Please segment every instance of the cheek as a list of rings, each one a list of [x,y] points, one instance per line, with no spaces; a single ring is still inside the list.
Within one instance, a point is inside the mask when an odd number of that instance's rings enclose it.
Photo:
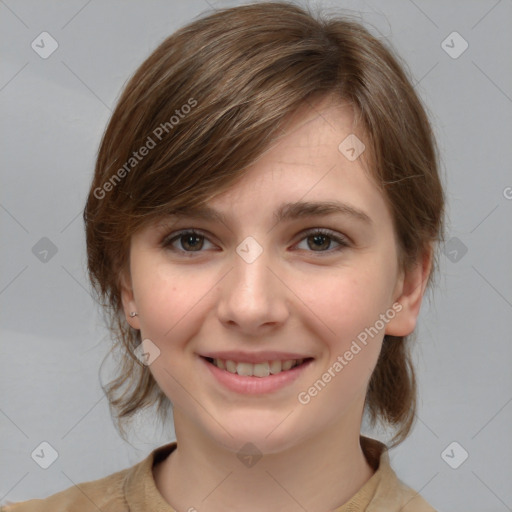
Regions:
[[[379,316],[388,307],[387,300],[389,293],[386,282],[377,278],[379,274],[376,267],[372,269],[369,265],[362,265],[364,270],[353,267],[349,267],[317,276],[314,287],[309,286],[304,283],[301,289],[297,293],[314,313],[318,324],[323,326],[322,332],[328,333],[329,346],[334,350],[341,350],[362,332],[366,328],[374,325]]]
[[[326,403],[334,405],[330,413],[333,419],[356,400],[364,396],[368,382],[375,367],[380,353],[385,330],[379,318],[390,307],[389,300],[391,283],[389,279],[390,272],[384,272],[386,263],[375,258],[369,258],[357,265],[351,265],[325,275],[317,275],[314,288],[303,283],[301,292],[304,301],[314,313],[310,332],[323,352],[317,374],[309,384],[310,388],[303,390],[315,405],[307,408],[307,414],[325,414]]]
[[[165,264],[155,262],[151,265],[133,269],[134,286],[138,307],[142,336],[159,341],[163,344],[164,340],[172,339],[181,340],[185,334],[184,329],[193,327],[196,323],[190,321],[194,314],[194,309],[198,307],[201,299],[208,290],[207,281],[200,274],[186,271],[181,272],[173,271]]]
[[[168,264],[154,262],[132,271],[135,292],[138,306],[142,339],[149,339],[158,347],[159,355],[152,363],[149,368],[160,388],[172,402],[173,406],[193,410],[189,395],[187,391],[191,384],[190,367],[183,365],[183,357],[187,351],[193,351],[188,342],[196,336],[202,326],[198,315],[201,310],[201,297],[204,301],[209,288],[207,277],[200,273],[186,270],[178,272],[170,268]]]
[[[314,423],[320,418],[328,423],[336,421],[354,405],[364,399],[368,383],[377,362],[381,349],[384,331],[379,324],[375,327],[378,320],[387,307],[386,299],[388,292],[384,281],[376,282],[375,272],[358,272],[353,268],[348,268],[337,274],[331,274],[328,278],[317,281],[319,293],[310,292],[306,304],[316,313],[317,317],[311,327],[311,333],[323,351],[316,373],[297,398],[300,404],[304,406],[303,412]]]

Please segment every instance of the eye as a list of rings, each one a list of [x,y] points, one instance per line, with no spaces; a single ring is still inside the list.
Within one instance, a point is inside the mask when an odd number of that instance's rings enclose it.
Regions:
[[[315,228],[302,233],[302,237],[301,242],[305,240],[307,244],[307,248],[312,250],[308,252],[325,253],[331,254],[350,246],[349,241],[345,238],[329,230],[321,228]],[[174,252],[185,254],[201,253],[204,247],[204,243],[208,240],[204,234],[193,229],[189,229],[169,234],[161,242],[161,247],[166,248]],[[328,250],[333,242],[339,245],[333,249]],[[179,241],[180,248],[174,245]]]
[[[312,252],[328,253],[329,254],[339,251],[349,246],[349,243],[347,239],[329,230],[321,228],[317,228],[306,231],[302,234],[304,238],[300,240],[305,240],[309,249],[312,249]],[[322,250],[328,248],[331,244],[333,240],[339,246],[331,250]],[[312,243],[308,243],[310,239]]]
[[[176,252],[188,253],[195,252],[200,252],[203,247],[206,237],[201,233],[192,229],[177,233],[173,233],[165,237],[161,242],[161,246]],[[182,248],[180,249],[173,246],[176,241],[179,241]]]

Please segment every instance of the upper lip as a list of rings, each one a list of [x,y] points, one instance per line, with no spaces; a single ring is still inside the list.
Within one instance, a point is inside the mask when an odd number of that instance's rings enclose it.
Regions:
[[[249,353],[251,352],[233,351],[218,351],[216,352],[206,352],[199,354],[202,357],[215,359],[230,360],[237,362],[243,362],[255,364],[270,361],[275,361],[279,360],[283,361],[288,360],[292,360],[307,359],[312,357],[307,355],[289,352],[264,351]]]

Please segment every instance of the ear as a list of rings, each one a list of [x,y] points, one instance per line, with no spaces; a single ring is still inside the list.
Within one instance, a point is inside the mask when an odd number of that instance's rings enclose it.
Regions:
[[[394,295],[395,299],[394,303],[400,303],[401,309],[396,308],[397,313],[394,318],[389,321],[386,327],[385,334],[396,336],[406,336],[412,333],[415,329],[423,297],[431,270],[432,264],[433,248],[429,245],[429,250],[424,253],[413,267],[406,271],[402,271],[398,280]]]
[[[131,279],[128,272],[123,271],[120,276],[120,280],[121,296],[123,307],[126,319],[128,323],[132,328],[136,329],[140,329],[140,323],[138,317],[130,317],[130,312],[137,312],[137,308],[134,296],[133,287],[132,289]]]

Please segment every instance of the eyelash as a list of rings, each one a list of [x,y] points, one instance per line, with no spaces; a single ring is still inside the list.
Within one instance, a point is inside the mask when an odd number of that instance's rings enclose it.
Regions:
[[[321,235],[326,237],[339,244],[339,247],[332,250],[322,251],[309,251],[307,252],[318,253],[318,257],[322,257],[326,254],[331,255],[344,249],[350,245],[346,238],[338,236],[333,231],[323,228],[313,228],[302,233],[302,237],[298,243],[309,237]],[[207,236],[200,231],[193,229],[186,229],[165,236],[161,242],[160,246],[171,251],[188,255],[185,257],[192,257],[196,253],[200,253],[204,252],[203,250],[195,251],[188,251],[171,247],[174,242],[186,235],[192,235],[207,239]]]

